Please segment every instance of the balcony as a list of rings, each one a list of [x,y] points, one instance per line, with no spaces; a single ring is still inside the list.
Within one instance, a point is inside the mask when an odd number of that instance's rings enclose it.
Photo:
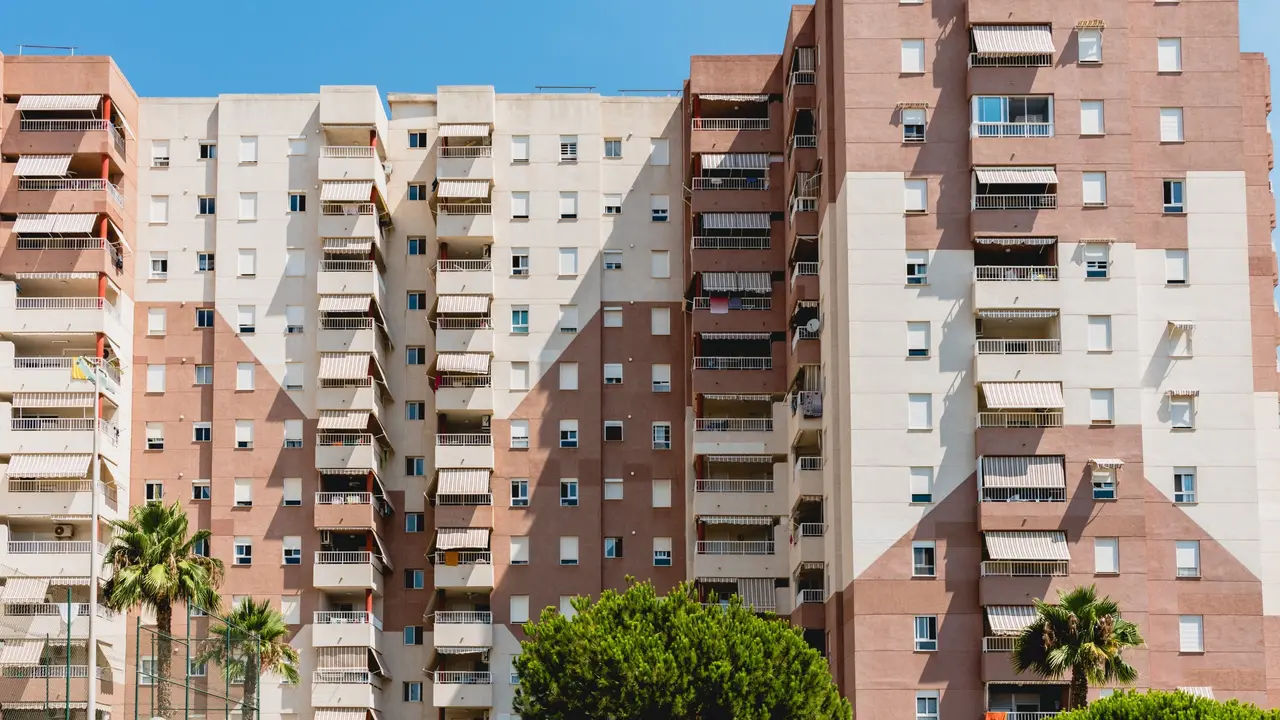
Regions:
[[[1057,208],[1058,177],[1053,167],[975,167],[972,203],[972,210],[1001,210],[1034,211]]]
[[[5,547],[7,554],[0,563],[12,570],[14,575],[27,575],[37,577],[79,577],[88,575],[91,540],[10,540]],[[98,542],[95,562],[100,562],[106,550],[106,542]],[[77,529],[87,535],[89,531],[87,527]]]
[[[443,238],[466,238],[470,237],[489,238],[494,237],[493,206],[486,193],[485,197],[466,202],[443,200],[436,205],[437,215],[436,220],[437,236]]]
[[[492,647],[494,642],[493,633],[493,617],[491,612],[483,611],[436,611],[433,616],[435,624],[433,635],[433,641],[436,647]]]
[[[823,458],[815,455],[802,455],[797,457],[792,472],[792,489],[790,496],[794,498],[803,496],[820,497],[825,494],[823,486]]]
[[[322,202],[320,216],[318,220],[318,234],[326,241],[344,239],[370,239],[376,243],[381,241],[383,234],[377,207],[373,202],[356,202],[350,203]]]
[[[312,707],[328,707],[378,710],[382,709],[382,690],[384,681],[380,675],[367,669],[331,669],[327,670],[314,670],[312,676],[311,703]]]
[[[78,179],[68,178],[40,178],[20,177],[17,189],[21,191],[36,193],[104,193],[119,210],[124,208],[125,198],[119,186],[107,180],[87,178]],[[38,201],[27,199],[32,206],[38,205]]]
[[[26,637],[67,637],[68,628],[66,619],[67,604],[56,602],[34,602],[14,603],[0,605],[7,630]],[[90,608],[88,597],[77,592],[72,602],[72,618],[69,635],[74,639],[82,640],[87,639]],[[119,616],[100,603],[97,607],[96,617],[111,622]],[[65,590],[49,590],[51,596],[60,599],[65,596]]]
[[[377,297],[380,305],[384,303],[385,290],[378,267],[374,260],[349,260],[325,259],[320,262],[316,290],[321,295],[365,295]]]
[[[789,564],[792,569],[823,564],[825,560],[825,536],[828,529],[827,525],[820,521],[805,521],[821,517],[821,503],[806,498],[798,504],[798,518],[794,520],[790,532],[790,549]]]
[[[390,451],[370,433],[337,433],[321,432],[316,435],[315,466],[322,470],[352,470],[375,471],[381,474],[385,472],[384,465]]]
[[[382,529],[381,522],[383,501],[370,492],[347,492],[319,492],[315,493],[314,524],[315,529],[346,529],[364,531],[378,531]]]
[[[802,589],[797,592],[795,603],[797,607],[807,604],[821,604],[825,603],[826,595],[826,591],[822,589]]]
[[[695,542],[694,573],[695,577],[782,577],[788,574],[786,557],[778,552],[779,545],[777,534],[784,531],[776,527],[708,526],[707,534],[712,536],[733,537],[746,536],[751,539],[721,539],[699,540]],[[725,527],[734,528],[725,532]]]
[[[495,345],[495,337],[491,318],[487,315],[457,316],[440,315],[436,319],[436,353],[463,353],[468,352],[493,353]]]
[[[30,454],[80,454],[87,455],[93,452],[95,430],[99,439],[99,451],[117,462],[122,451],[120,447],[120,430],[116,424],[108,420],[89,417],[36,417],[17,416],[9,418],[7,432],[0,431],[6,450],[13,453]]]
[[[986,411],[978,413],[978,427],[983,428],[1049,428],[1062,427],[1063,421],[1063,413],[1059,410],[1039,410],[1035,411]]]
[[[379,327],[374,317],[344,317],[322,316],[316,324],[319,331],[316,343],[317,352],[343,353],[352,352],[374,352],[376,345],[385,347],[383,330]]]
[[[695,480],[694,515],[779,515],[785,512],[787,488],[778,480],[777,476],[785,477],[786,465],[780,463],[774,466],[769,477],[760,476],[736,479],[731,477],[700,478]],[[768,464],[754,467],[769,468]],[[738,470],[745,476],[746,471]]]
[[[433,693],[433,706],[439,708],[489,708],[493,706],[493,682],[492,673],[488,671],[449,671],[442,670],[434,672]]]
[[[759,191],[768,190],[770,186],[767,174],[761,174],[753,177],[711,176],[699,176],[693,178],[693,190],[715,191],[726,190],[744,191]]]
[[[443,259],[436,262],[436,290],[438,295],[494,295],[494,277],[492,271],[492,260],[486,259]]]
[[[765,117],[718,118],[694,117],[692,127],[693,131],[766,131],[770,129],[770,119]]]
[[[128,336],[120,312],[111,299],[91,296],[72,297],[37,294],[49,285],[49,280],[20,280],[22,292],[32,294],[19,296],[15,293],[19,283],[0,283],[0,314],[9,318],[5,331],[18,333],[105,334],[118,340]]]
[[[493,149],[490,128],[486,126],[474,126],[477,132],[483,130],[486,134],[482,137],[463,137],[442,135],[437,151],[437,177],[472,179],[492,179],[494,175]],[[463,126],[442,126],[442,131],[447,131],[451,127]]]
[[[975,122],[971,123],[971,137],[976,138],[1046,138],[1054,136],[1054,124],[1050,122]]]
[[[436,408],[441,411],[464,410],[491,412],[494,408],[494,396],[492,388],[492,375],[441,374],[437,377],[435,398]]]
[[[786,425],[784,404],[772,402],[766,395],[763,402],[754,398],[745,400],[704,400],[703,411],[706,416],[692,419],[694,454],[734,455],[743,454],[786,454],[785,432],[774,432],[785,429]]]
[[[322,145],[318,165],[318,177],[322,182],[363,181],[372,182],[379,197],[385,198],[387,193],[386,184],[388,174],[385,170],[379,149],[365,142],[365,144],[351,145]],[[370,195],[365,195],[363,199],[369,199]]]
[[[33,111],[20,109],[19,134],[12,143],[5,142],[4,153],[9,154],[47,154],[70,151],[77,153],[94,154],[105,154],[111,149],[122,159],[126,152],[126,143],[120,129],[112,121],[100,118],[67,116],[57,117],[61,113],[71,114],[66,111]],[[83,111],[84,115],[99,112],[99,108]]]
[[[1058,282],[1059,272],[1056,264],[994,265],[979,264],[974,269],[974,303],[979,310],[998,308],[1019,309],[1035,308],[1044,309],[1062,307],[1062,287]],[[1024,315],[994,318],[1004,320],[1033,318]],[[976,262],[982,262],[982,257],[975,257]]]
[[[4,507],[6,514],[17,515],[50,516],[89,515],[91,510],[93,481],[88,479],[21,478],[8,477],[0,487],[0,507]],[[109,510],[117,510],[117,487],[100,481],[97,485],[100,503]]]
[[[313,586],[317,589],[333,592],[339,592],[359,590],[370,590],[381,596],[384,588],[383,575],[386,566],[375,553],[368,551],[316,551],[314,556],[313,577]]]
[[[16,347],[13,343],[0,341],[0,390],[8,392],[55,392],[82,391],[87,385],[71,380],[70,371],[74,361],[74,357],[52,355],[61,346],[34,342],[29,346]],[[115,367],[108,365],[106,375],[115,382],[115,387],[104,387],[112,395],[119,391],[120,373]],[[91,364],[101,367],[101,362],[91,358]],[[85,337],[82,341],[92,343],[92,338]],[[32,354],[28,353],[50,353],[46,354]]]
[[[98,216],[89,214],[51,216],[59,218],[39,230],[56,228],[64,222],[70,226],[66,233],[40,232],[36,230],[19,230],[24,227],[30,228],[38,222],[25,214],[15,221],[11,247],[20,251],[6,258],[4,270],[11,274],[51,272],[117,273],[123,266],[121,238],[112,228],[107,238],[92,236]],[[77,234],[82,228],[86,228],[83,233]]]
[[[769,370],[773,368],[772,357],[717,357],[694,357],[694,370]]]
[[[380,634],[383,630],[382,620],[371,613],[363,611],[314,611],[313,616],[313,626],[311,630],[312,647],[339,647],[364,646],[381,650]]]
[[[492,435],[487,433],[437,433],[436,438],[436,467],[489,468],[494,468],[494,452]]]
[[[772,298],[768,296],[739,296],[726,298],[727,309],[731,311],[766,311],[772,309]],[[710,310],[712,303],[710,297],[695,297],[694,302],[694,310]]]
[[[491,590],[494,586],[494,575],[492,553],[487,550],[465,550],[455,551],[437,550],[430,558],[434,568],[434,585],[439,589],[474,590]]]

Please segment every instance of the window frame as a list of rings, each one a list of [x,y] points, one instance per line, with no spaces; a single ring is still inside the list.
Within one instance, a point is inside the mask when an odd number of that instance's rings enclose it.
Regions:
[[[913,630],[914,652],[936,652],[939,646],[938,637],[938,615],[914,615],[913,620]]]
[[[913,541],[911,546],[912,554],[912,578],[937,578],[937,552],[936,541],[930,540],[928,541]],[[929,559],[927,564],[918,559],[918,553],[927,553]]]
[[[1198,503],[1198,472],[1196,467],[1190,466],[1175,466],[1172,473],[1173,489],[1173,503],[1181,505],[1193,505]],[[1187,481],[1189,479],[1189,490]]]

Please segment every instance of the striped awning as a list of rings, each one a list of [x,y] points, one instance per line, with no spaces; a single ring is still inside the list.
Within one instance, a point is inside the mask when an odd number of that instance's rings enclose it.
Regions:
[[[742,292],[766,294],[771,293],[771,284],[770,273],[766,272],[701,272],[703,290],[710,292]]]
[[[761,464],[774,464],[774,457],[770,455],[707,455],[703,457],[707,462],[716,463],[738,463]]]
[[[702,340],[770,340],[772,336],[770,332],[701,332],[699,334]]]
[[[1053,54],[1055,50],[1050,25],[974,25],[972,31],[976,54],[980,56],[1011,56],[1045,54]]]
[[[99,215],[92,213],[64,213],[30,214],[19,214],[13,225],[13,232],[17,234],[92,234]]]
[[[362,430],[368,427],[370,416],[370,412],[366,410],[320,410],[317,428],[321,430],[335,430],[339,429],[352,430]]]
[[[768,170],[769,158],[768,153],[704,153],[700,155],[702,169],[743,170]]]
[[[1124,464],[1123,459],[1113,458],[1092,458],[1088,461],[1092,466],[1099,469],[1110,470],[1120,469]]]
[[[702,229],[761,229],[766,230],[770,228],[771,218],[769,213],[728,213],[713,212],[701,214]]]
[[[1198,397],[1200,391],[1195,389],[1170,389],[1165,392],[1168,396],[1184,397]]]
[[[1020,634],[1022,630],[1032,623],[1036,617],[1036,610],[1034,606],[986,606],[986,613],[992,634],[998,636],[1012,636]]]
[[[977,312],[979,317],[986,319],[1044,319],[1057,317],[1059,311],[1055,309],[1037,309],[1025,310],[1003,309],[982,309]]]
[[[700,522],[710,525],[738,525],[761,526],[771,526],[777,524],[777,518],[773,516],[724,516],[704,515],[697,518]]]
[[[982,482],[983,487],[1000,488],[1065,488],[1066,484],[1063,460],[1062,456],[984,456],[982,464],[983,475]]]
[[[18,111],[51,111],[55,110],[72,111],[92,111],[98,109],[101,99],[101,95],[23,95],[19,98]]]
[[[440,495],[454,495],[485,494],[489,493],[490,470],[481,468],[440,468],[436,493]]]
[[[492,299],[489,295],[439,295],[437,302],[437,312],[449,314],[456,313],[488,313]]]
[[[367,710],[355,708],[315,708],[314,716],[314,720],[366,720]]]
[[[372,355],[368,353],[321,353],[318,375],[319,379],[344,380],[366,378],[369,374],[369,368]]]
[[[436,547],[443,550],[456,549],[489,549],[489,530],[485,528],[438,528],[436,535]]]
[[[10,577],[0,589],[0,603],[39,603],[44,602],[49,584],[49,578],[21,577]]]
[[[72,155],[24,155],[20,157],[13,173],[15,177],[66,177]]]
[[[1178,331],[1185,332],[1189,332],[1193,331],[1195,327],[1195,321],[1175,320],[1169,321],[1169,326]]]
[[[29,639],[5,639],[0,646],[0,666],[9,665],[38,665],[46,643],[44,639],[33,640]]]
[[[486,137],[490,135],[491,131],[490,126],[483,124],[445,124],[440,126],[439,131],[439,137]]]
[[[341,253],[366,254],[372,250],[374,240],[370,237],[324,237],[323,242],[323,248],[324,252]]]
[[[95,397],[93,393],[62,392],[14,392],[11,405],[15,408],[89,408],[95,406]]]
[[[359,180],[340,180],[323,182],[321,200],[327,202],[368,202],[372,199],[373,181]]]
[[[742,394],[738,393],[726,394],[713,394],[705,393],[700,395],[706,400],[729,401],[752,402],[773,402],[773,396],[768,394]]]
[[[1055,169],[1051,167],[978,167],[974,171],[980,184],[1028,184],[1041,185],[1058,183],[1058,179]]]
[[[58,709],[68,707],[74,710],[87,710],[87,701],[72,701],[68,703],[51,699],[47,701],[0,701],[0,711],[15,711],[24,710],[47,711],[52,710],[56,716]],[[104,717],[110,717],[105,712]],[[101,642],[107,643],[109,641],[103,640]]]
[[[699,99],[709,101],[738,102],[768,102],[769,98],[768,94],[698,94]]]
[[[320,312],[367,312],[372,299],[371,295],[321,295],[318,307]]]
[[[90,469],[91,454],[66,454],[32,455],[15,454],[11,456],[6,474],[10,478],[62,478],[66,479],[87,477]]]
[[[985,541],[988,554],[992,560],[1021,560],[1036,561],[1069,560],[1070,556],[1065,533],[1053,531],[1036,531],[1034,532],[985,532]]]
[[[985,245],[1010,246],[1045,246],[1052,245],[1057,242],[1057,237],[974,237],[974,244]]]
[[[437,356],[437,370],[441,372],[450,372],[480,375],[489,375],[491,356],[487,353],[442,353]]]
[[[773,578],[738,578],[737,583],[738,593],[741,597],[745,606],[760,610],[776,610],[776,596]]]
[[[901,101],[895,104],[897,109],[927,109],[930,107],[930,103],[926,101]]]
[[[483,654],[489,652],[490,648],[487,646],[436,646],[433,652],[443,655],[456,655]]]
[[[440,180],[436,196],[443,198],[488,198],[490,193],[490,183],[486,180]]]
[[[1213,700],[1214,696],[1212,687],[1202,686],[1178,686],[1177,691],[1193,696]]]
[[[993,383],[982,383],[982,388],[987,407],[992,410],[1013,409],[1062,409],[1065,405],[1060,384],[1051,382],[1035,382]]]

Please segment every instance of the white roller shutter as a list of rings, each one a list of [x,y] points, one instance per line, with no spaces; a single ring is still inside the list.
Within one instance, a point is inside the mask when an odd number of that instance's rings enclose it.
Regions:
[[[1180,142],[1184,141],[1183,120],[1183,108],[1160,108],[1160,142]]]

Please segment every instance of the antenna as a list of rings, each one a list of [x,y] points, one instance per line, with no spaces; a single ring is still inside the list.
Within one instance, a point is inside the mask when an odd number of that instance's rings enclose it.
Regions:
[[[27,49],[46,50],[57,50],[66,51],[70,55],[75,55],[79,46],[36,45],[38,44],[18,44],[18,55],[25,55]]]

